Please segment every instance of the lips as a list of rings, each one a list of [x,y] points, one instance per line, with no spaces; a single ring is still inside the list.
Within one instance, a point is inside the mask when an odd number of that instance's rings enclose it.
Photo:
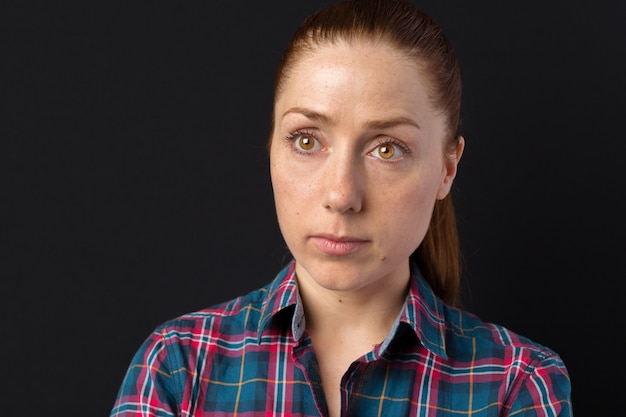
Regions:
[[[338,256],[343,256],[352,254],[358,251],[368,244],[369,240],[345,236],[339,236],[324,234],[314,235],[310,238],[317,248],[327,255]]]

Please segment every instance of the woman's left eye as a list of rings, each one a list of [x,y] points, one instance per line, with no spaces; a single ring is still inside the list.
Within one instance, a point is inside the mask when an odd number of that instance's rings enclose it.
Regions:
[[[405,154],[405,150],[400,146],[394,143],[390,142],[386,142],[376,146],[373,151],[370,152],[371,155],[377,158],[384,160],[392,160],[397,159],[401,157]]]

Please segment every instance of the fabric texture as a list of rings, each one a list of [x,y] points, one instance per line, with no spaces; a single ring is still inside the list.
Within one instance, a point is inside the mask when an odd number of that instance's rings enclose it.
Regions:
[[[147,339],[134,356],[110,416],[326,416],[327,409],[311,341],[305,330],[305,319],[295,277],[295,263],[291,262],[268,286],[231,301],[169,321],[158,327]],[[342,415],[363,417],[374,416],[571,416],[570,381],[564,364],[556,353],[500,326],[483,322],[470,313],[445,305],[434,293],[414,265],[411,284],[404,306],[386,340],[351,365],[343,377],[341,389]]]

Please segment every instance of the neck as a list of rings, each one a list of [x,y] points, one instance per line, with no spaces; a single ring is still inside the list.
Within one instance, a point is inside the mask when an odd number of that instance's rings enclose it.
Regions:
[[[385,338],[404,304],[409,283],[410,275],[408,271],[404,274],[384,280],[380,280],[380,284],[352,290],[335,290],[326,288],[320,285],[303,271],[299,274],[297,270],[299,289],[304,306],[307,326],[307,330],[311,335],[332,334],[341,334],[351,337],[365,338],[375,340],[379,343]]]

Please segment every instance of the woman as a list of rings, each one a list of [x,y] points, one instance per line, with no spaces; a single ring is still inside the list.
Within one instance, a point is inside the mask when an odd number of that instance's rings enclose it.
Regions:
[[[499,326],[486,323],[456,308],[459,277],[457,235],[449,193],[465,143],[459,133],[460,73],[454,52],[436,24],[427,15],[401,0],[353,1],[333,5],[309,18],[295,34],[278,67],[269,151],[271,176],[280,228],[294,259],[268,286],[226,303],[164,323],[146,341],[133,360],[111,415],[252,416],[280,415],[315,416],[454,416],[571,415],[570,384],[566,369],[557,354]]]

